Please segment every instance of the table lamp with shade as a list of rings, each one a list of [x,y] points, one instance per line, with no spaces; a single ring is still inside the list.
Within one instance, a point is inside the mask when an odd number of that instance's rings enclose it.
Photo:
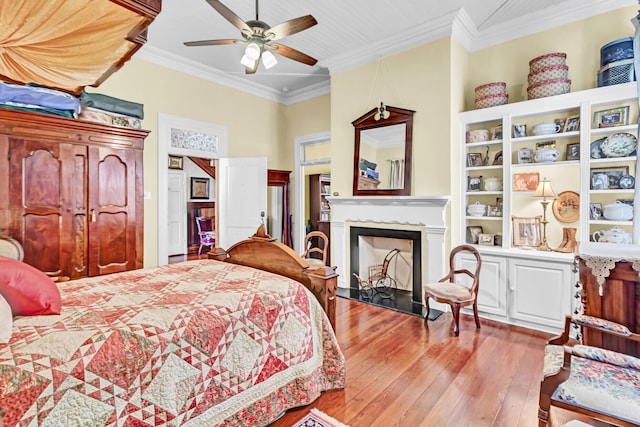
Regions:
[[[548,222],[546,218],[546,213],[547,207],[551,200],[555,199],[557,196],[553,190],[550,181],[545,178],[540,181],[534,193],[533,197],[541,197],[542,199],[541,203],[543,208],[543,218],[541,222],[543,226],[543,230],[542,239],[540,244],[537,249],[544,251],[552,251],[547,242],[546,233],[546,226]]]

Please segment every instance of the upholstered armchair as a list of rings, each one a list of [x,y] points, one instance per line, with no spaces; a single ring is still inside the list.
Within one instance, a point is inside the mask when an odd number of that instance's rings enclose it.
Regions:
[[[539,408],[538,413],[539,427],[545,427],[549,420],[550,407],[554,406],[586,415],[593,418],[620,426],[640,426],[640,359],[633,356],[601,348],[578,344],[572,346],[568,344],[570,340],[569,333],[572,323],[585,328],[592,328],[603,334],[623,337],[640,343],[640,335],[633,333],[625,326],[595,317],[583,315],[574,315],[566,318],[564,331],[561,336],[550,339],[545,349],[544,370],[540,388]]]

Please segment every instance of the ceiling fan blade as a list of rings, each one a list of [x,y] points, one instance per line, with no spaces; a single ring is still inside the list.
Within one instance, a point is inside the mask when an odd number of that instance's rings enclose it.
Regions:
[[[273,48],[272,52],[296,61],[312,66],[318,63],[316,59],[297,50],[281,44],[273,43],[269,45]]]
[[[252,30],[250,26],[233,12],[219,1],[217,0],[207,0],[208,3],[221,15],[237,28],[243,32],[248,32],[246,33],[251,34]]]
[[[301,17],[289,20],[275,26],[266,31],[266,37],[270,40],[276,40],[305,30],[317,24],[316,19],[311,15],[307,15]]]
[[[223,45],[241,43],[243,42],[243,40],[227,39],[219,39],[215,40],[206,40],[196,41],[184,42],[184,45],[189,46],[202,46]]]

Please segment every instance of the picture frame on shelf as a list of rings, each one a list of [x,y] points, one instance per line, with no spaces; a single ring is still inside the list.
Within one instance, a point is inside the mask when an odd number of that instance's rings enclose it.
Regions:
[[[566,121],[568,119],[564,118],[556,118],[558,119],[554,119],[554,124],[556,124],[560,130],[560,132],[563,132],[565,127]]]
[[[478,244],[482,246],[494,246],[494,235],[492,234],[480,233],[478,236]]]
[[[502,125],[501,125],[491,128],[491,139],[494,140],[499,140],[503,138],[503,129]]]
[[[523,191],[535,191],[538,185],[539,181],[539,172],[534,172],[530,173],[517,173],[513,174],[512,187],[514,192]]]
[[[481,226],[467,226],[466,229],[466,242],[470,244],[478,244],[479,240],[479,235],[484,232],[483,231],[483,227]]]
[[[467,179],[468,183],[467,187],[467,191],[479,191],[481,190],[482,180],[482,176],[468,176]]]
[[[472,167],[483,166],[482,154],[480,153],[468,153],[467,156],[467,165],[468,167]]]
[[[495,165],[503,165],[503,151],[501,150],[495,154],[494,159],[492,164]]]
[[[554,140],[548,140],[550,141],[546,141],[538,142],[536,144],[536,150],[539,150],[544,148],[548,148],[550,149],[555,148],[556,144],[556,141]]]
[[[208,178],[203,178],[191,177],[190,196],[191,199],[209,199],[209,195],[210,179]]]
[[[512,216],[513,238],[513,247],[525,247],[534,248],[540,246],[540,229],[541,215],[533,217],[522,217]]]
[[[502,206],[496,205],[488,205],[487,208],[487,216],[490,217],[502,217]]]
[[[525,124],[514,124],[513,127],[513,137],[515,138],[519,138],[526,137],[526,129],[527,125]]]
[[[598,111],[594,112],[594,119],[593,128],[601,128],[628,125],[629,106],[621,107]]]
[[[524,147],[519,149],[517,153],[518,157],[518,164],[522,164],[533,163],[533,149]]]
[[[629,174],[629,166],[618,166],[614,167],[591,168],[590,172],[591,184],[591,189],[597,190],[600,189],[620,189],[619,182],[621,177]],[[601,182],[603,175],[606,175],[608,182]]]
[[[599,220],[603,218],[603,212],[601,203],[590,203],[590,219],[593,220]]]
[[[580,127],[580,116],[578,115],[574,115],[576,116],[571,116],[567,118],[563,129],[563,132],[572,132],[579,131]]]
[[[184,159],[182,156],[178,156],[168,155],[168,168],[171,169],[183,170]]]
[[[568,161],[575,160],[579,160],[580,158],[580,143],[573,143],[571,144],[567,144],[566,155],[566,160]]]

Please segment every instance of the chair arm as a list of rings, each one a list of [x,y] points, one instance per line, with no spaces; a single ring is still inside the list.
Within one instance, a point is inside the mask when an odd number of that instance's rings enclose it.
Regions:
[[[565,347],[565,353],[570,353],[574,356],[583,358],[623,368],[631,369],[640,371],[640,359],[629,355],[601,348],[582,345],[577,345],[572,347]]]
[[[620,336],[629,337],[633,335],[629,329],[625,326],[614,322],[596,317],[585,315],[573,315],[571,321],[576,324],[598,330],[603,332]]]

